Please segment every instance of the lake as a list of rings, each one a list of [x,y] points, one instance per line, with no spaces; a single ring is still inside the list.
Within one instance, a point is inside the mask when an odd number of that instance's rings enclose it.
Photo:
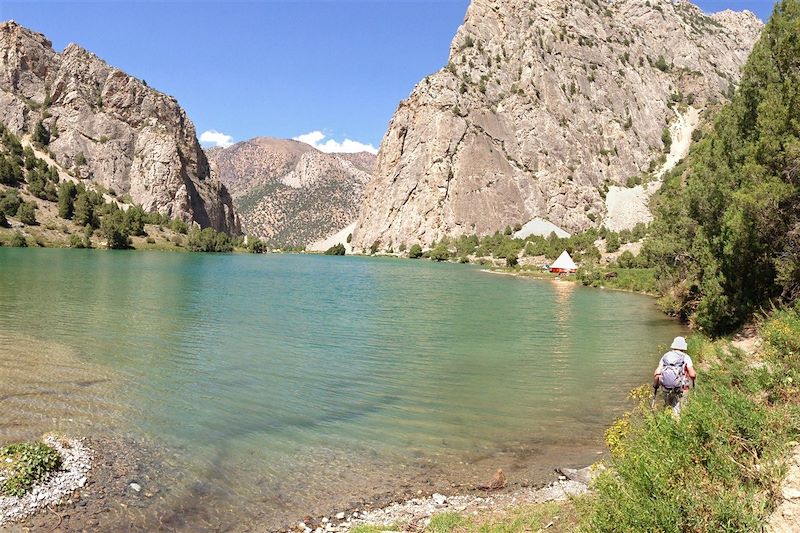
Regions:
[[[0,444],[37,437],[48,431],[142,443],[150,452],[137,479],[151,495],[114,510],[100,528],[113,529],[115,520],[145,528],[214,529],[277,528],[311,514],[324,513],[414,490],[458,491],[489,480],[497,467],[505,469],[511,483],[546,482],[555,466],[586,466],[604,451],[602,435],[609,423],[629,406],[627,390],[648,381],[663,349],[684,328],[661,314],[649,297],[581,287],[575,284],[488,274],[472,266],[395,259],[298,255],[209,255],[182,253],[0,248]]]

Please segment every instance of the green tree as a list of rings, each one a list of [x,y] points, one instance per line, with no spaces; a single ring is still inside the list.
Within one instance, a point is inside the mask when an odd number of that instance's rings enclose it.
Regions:
[[[28,247],[27,241],[24,235],[19,231],[15,231],[12,235],[9,242],[9,246],[14,247]]]
[[[74,212],[74,200],[78,193],[77,188],[73,182],[69,181],[65,181],[59,186],[58,195],[58,207],[59,217],[66,219],[72,219]]]
[[[442,243],[438,243],[431,251],[430,254],[430,258],[435,261],[440,262],[449,260],[451,256],[450,252],[446,245]]]
[[[0,210],[7,216],[15,217],[22,201],[16,189],[8,189],[0,193]]]
[[[342,243],[338,243],[330,248],[324,252],[324,255],[333,255],[344,256],[346,252],[344,245]]]
[[[721,110],[712,128],[694,147],[690,155],[689,170],[682,175],[668,177],[655,201],[655,219],[643,253],[656,267],[660,282],[668,286],[675,313],[712,333],[724,333],[737,327],[755,311],[773,301],[794,302],[800,294],[800,127],[800,6],[799,0],[784,0],[776,4],[772,17],[764,29],[743,70],[741,82],[730,103]]]
[[[26,225],[36,225],[36,204],[31,202],[21,202],[17,210],[16,216],[19,220],[21,222]]]
[[[413,244],[410,249],[408,255],[409,259],[416,259],[420,258],[423,254],[422,247],[418,244]]]
[[[121,210],[117,210],[105,215],[102,219],[100,227],[100,233],[102,237],[106,239],[108,249],[127,249],[129,246],[129,237],[128,228],[124,214]]]
[[[44,125],[42,121],[39,121],[35,127],[33,135],[33,141],[41,146],[47,146],[50,142],[50,132]]]
[[[95,207],[89,195],[86,191],[79,192],[74,202],[73,221],[80,226],[84,226],[88,225],[93,227],[97,227],[97,217],[95,211]]]
[[[615,232],[609,232],[606,238],[606,252],[613,253],[619,250],[621,245],[619,234]]]

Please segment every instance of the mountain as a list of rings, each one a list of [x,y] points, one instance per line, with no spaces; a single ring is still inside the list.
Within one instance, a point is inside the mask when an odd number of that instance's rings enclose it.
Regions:
[[[702,108],[726,99],[740,79],[740,70],[763,25],[752,13],[727,11],[708,16],[687,1],[637,0],[563,2],[552,0],[473,0],[453,41],[447,66],[421,81],[396,111],[381,144],[374,177],[366,188],[365,204],[353,235],[353,247],[363,249],[378,241],[382,249],[398,243],[428,245],[444,236],[487,234],[539,218],[573,232],[599,224],[606,215],[605,195],[611,185],[624,185],[630,178],[657,168],[668,141],[663,132],[687,105]]]
[[[146,211],[153,211],[230,233],[239,233],[240,227],[229,193],[218,180],[211,179],[208,161],[197,140],[194,126],[176,100],[149,87],[145,83],[109,65],[90,52],[74,44],[68,45],[62,53],[54,52],[50,40],[11,21],[0,24],[0,121],[18,136],[33,135],[47,150],[54,162],[74,176],[91,182],[143,206]]]
[[[374,168],[375,156],[365,152],[353,154],[335,153],[324,153],[309,145],[298,141],[261,137],[238,143],[225,149],[216,148],[208,151],[208,155],[215,173],[230,190],[246,234],[261,237],[274,245],[289,246],[303,246],[328,236],[354,222],[361,204],[363,188],[370,178]]]

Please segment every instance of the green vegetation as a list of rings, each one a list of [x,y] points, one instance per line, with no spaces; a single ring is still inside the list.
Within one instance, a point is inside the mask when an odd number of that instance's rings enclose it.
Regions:
[[[205,228],[201,230],[197,228],[192,228],[189,232],[188,236],[187,247],[190,251],[197,252],[231,252],[233,249],[233,244],[230,236],[224,233],[215,231],[213,228]]]
[[[35,484],[45,479],[48,475],[61,467],[62,459],[59,453],[53,448],[44,443],[40,442],[11,444],[0,449],[0,495],[9,496],[21,496],[28,492]]]
[[[24,235],[19,231],[14,231],[9,241],[8,245],[11,247],[28,247],[27,241]]]
[[[698,388],[691,393],[678,420],[665,410],[650,411],[649,405],[650,387],[644,385],[635,395],[643,401],[634,411],[621,419],[606,434],[612,454],[608,469],[599,475],[582,525],[586,531],[652,531],[675,532],[758,531],[779,497],[777,480],[781,478],[781,459],[789,442],[800,434],[800,391],[797,380],[800,376],[800,363],[794,350],[800,347],[800,318],[796,310],[784,310],[775,314],[763,327],[766,365],[753,365],[747,356],[724,341],[713,341],[698,335],[690,339],[690,352],[709,369],[701,371]]]
[[[423,254],[422,247],[418,244],[413,244],[410,249],[408,253],[408,257],[411,259],[416,259],[420,258]]]
[[[796,38],[800,24],[800,1],[784,0],[778,4],[745,66],[741,83],[731,102],[722,109],[712,128],[694,147],[682,174],[671,173],[655,202],[655,222],[643,252],[656,267],[659,281],[665,288],[664,306],[672,313],[712,334],[733,331],[756,311],[775,302],[792,303],[800,293],[800,128],[800,41]]]
[[[50,143],[51,137],[50,132],[44,125],[42,121],[39,121],[35,127],[33,134],[33,142],[41,146],[46,146]]]
[[[323,255],[333,255],[344,256],[346,252],[345,247],[342,243],[338,243],[325,251]]]
[[[267,246],[265,242],[261,240],[257,237],[249,237],[247,247],[251,253],[265,253],[267,250]]]

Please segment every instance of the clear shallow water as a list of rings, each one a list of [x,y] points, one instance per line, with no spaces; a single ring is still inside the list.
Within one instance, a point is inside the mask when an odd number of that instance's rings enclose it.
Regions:
[[[143,525],[150,516],[180,515],[182,527],[223,527],[244,522],[277,525],[403,485],[411,487],[487,481],[498,466],[513,474],[512,481],[535,481],[557,465],[589,463],[602,448],[602,431],[625,406],[626,391],[647,380],[664,344],[683,329],[660,314],[651,299],[637,295],[588,289],[567,283],[527,280],[488,274],[470,267],[421,261],[289,255],[227,255],[0,249],[0,442],[33,437],[50,430],[149,440],[163,447],[163,484],[172,488],[136,511]],[[198,504],[216,510],[198,512]]]

